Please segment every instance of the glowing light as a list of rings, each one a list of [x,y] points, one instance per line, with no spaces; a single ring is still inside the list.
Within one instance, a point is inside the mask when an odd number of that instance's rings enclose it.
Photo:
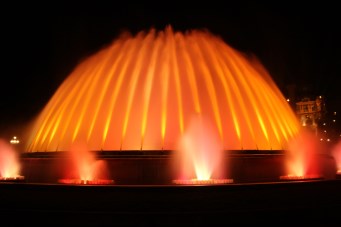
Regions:
[[[280,179],[283,180],[291,180],[289,181],[298,180],[308,180],[319,179],[323,178],[322,175],[304,175],[300,176],[296,175],[289,175],[285,176],[280,176]]]
[[[218,184],[226,184],[233,183],[233,179],[213,179],[203,180],[195,179],[191,179],[189,180],[173,180],[174,185],[175,184],[186,185],[201,185]]]
[[[287,102],[290,102],[290,99],[287,99]]]
[[[32,137],[28,139],[26,151],[30,152],[49,151],[67,151],[73,143],[85,141],[90,150],[176,150],[177,142],[186,129],[192,116],[196,114],[202,114],[211,121],[219,133],[219,138],[224,150],[277,150],[286,149],[288,141],[298,133],[300,125],[292,109],[263,66],[255,59],[249,59],[229,46],[221,39],[206,31],[193,30],[185,33],[175,32],[169,26],[163,32],[152,29],[148,32],[141,32],[134,36],[126,35],[114,40],[112,44],[81,62],[60,86],[33,125],[29,133]]]
[[[114,180],[107,180],[101,179],[91,180],[73,179],[61,179],[57,182],[64,184],[75,184],[92,185],[102,185],[113,184],[115,183]]]
[[[19,138],[18,140],[16,136],[14,136],[10,141],[11,144],[19,144],[20,143]]]
[[[8,177],[1,177],[0,175],[0,182],[4,181],[6,182],[10,181],[8,182],[15,181],[22,181],[26,178],[23,176]]]

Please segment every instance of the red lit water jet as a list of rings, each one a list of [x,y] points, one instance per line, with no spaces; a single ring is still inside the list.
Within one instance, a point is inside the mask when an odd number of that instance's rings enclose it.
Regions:
[[[8,143],[4,140],[0,138],[0,181],[13,181],[22,180],[25,178],[19,174],[21,166],[20,167],[19,155],[13,147],[13,146]]]
[[[337,175],[340,176],[341,176],[341,139],[332,149],[332,156],[333,156],[336,163],[337,171]]]
[[[324,177],[320,173],[320,169],[318,161],[318,152],[320,152],[320,146],[316,137],[310,132],[303,129],[300,134],[299,134],[289,142],[287,151],[286,156],[286,167],[287,175],[283,176],[279,176],[281,180],[300,180],[319,179]]]
[[[201,115],[195,115],[189,123],[188,127],[179,142],[179,148],[175,153],[174,163],[173,164],[179,177],[172,183],[179,184],[219,184],[232,183],[233,179],[228,179],[220,178],[224,176],[226,170],[224,164],[226,161],[227,156],[224,156],[224,152],[217,128],[213,127],[208,120]],[[214,178],[214,176],[219,177],[219,178]]]
[[[88,150],[85,144],[74,144],[70,150],[70,158],[73,164],[68,173],[67,172],[68,177],[64,179],[60,179],[58,183],[71,184],[113,184],[114,180],[108,180],[108,173],[106,163],[104,160],[96,160],[95,154]]]

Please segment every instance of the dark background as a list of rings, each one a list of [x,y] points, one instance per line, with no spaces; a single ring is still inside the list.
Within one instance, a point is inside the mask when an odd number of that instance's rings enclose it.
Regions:
[[[174,30],[183,31],[194,29],[206,29],[223,38],[229,45],[243,52],[255,54],[268,70],[284,95],[288,95],[287,85],[296,84],[296,95],[299,97],[306,94],[325,96],[330,109],[339,110],[340,97],[338,78],[340,74],[341,50],[339,30],[340,10],[335,4],[327,1],[319,2],[296,3],[288,1],[277,1],[273,3],[247,2],[233,3],[229,2],[215,3],[211,1],[193,3],[161,1],[157,3],[119,3],[107,1],[92,3],[83,2],[71,3],[58,1],[46,3],[22,3],[16,2],[2,6],[1,24],[2,48],[2,61],[0,99],[0,136],[11,136],[15,133],[20,133],[21,128],[41,111],[61,83],[81,60],[109,44],[124,30],[135,34],[139,31],[152,28],[163,29],[170,24]]]

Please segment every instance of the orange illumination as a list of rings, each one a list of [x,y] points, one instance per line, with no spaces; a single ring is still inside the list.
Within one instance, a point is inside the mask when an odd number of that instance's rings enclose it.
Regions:
[[[186,131],[193,116],[200,115],[212,122],[219,135],[224,150],[282,150],[287,148],[289,142],[299,131],[300,125],[288,103],[262,65],[253,59],[248,58],[228,45],[220,38],[206,31],[193,30],[185,33],[174,32],[170,26],[163,31],[157,31],[153,29],[148,32],[140,32],[136,36],[125,35],[113,41],[112,44],[86,59],[66,78],[33,124],[27,146],[27,152],[50,151],[65,151],[75,142],[86,142],[89,150],[176,150],[179,139]]]
[[[14,179],[18,177],[19,177],[20,167],[20,162],[18,153],[17,153],[11,145],[4,140],[0,138],[0,180],[5,179]]]

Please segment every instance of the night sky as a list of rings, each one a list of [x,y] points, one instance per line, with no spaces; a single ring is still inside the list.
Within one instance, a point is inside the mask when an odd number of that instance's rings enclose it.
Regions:
[[[17,3],[2,8],[7,13],[1,16],[2,46],[2,64],[0,98],[0,136],[18,132],[21,126],[26,124],[41,111],[61,83],[81,60],[109,44],[123,31],[129,31],[133,34],[150,28],[163,29],[170,24],[176,32],[194,29],[207,29],[212,33],[221,37],[231,46],[243,52],[256,55],[267,69],[283,93],[287,95],[287,85],[295,83],[298,87],[298,94],[307,93],[326,96],[327,100],[334,103],[341,99],[337,79],[340,75],[341,59],[341,50],[339,30],[340,12],[337,6],[331,4],[312,3],[301,5],[286,2],[276,2],[272,5],[256,3],[218,3],[214,4],[210,1],[203,3],[194,3],[189,7],[178,3],[161,1],[160,4],[150,3],[128,4],[106,3],[91,5],[86,3],[74,4],[49,3],[49,5],[21,5]]]

